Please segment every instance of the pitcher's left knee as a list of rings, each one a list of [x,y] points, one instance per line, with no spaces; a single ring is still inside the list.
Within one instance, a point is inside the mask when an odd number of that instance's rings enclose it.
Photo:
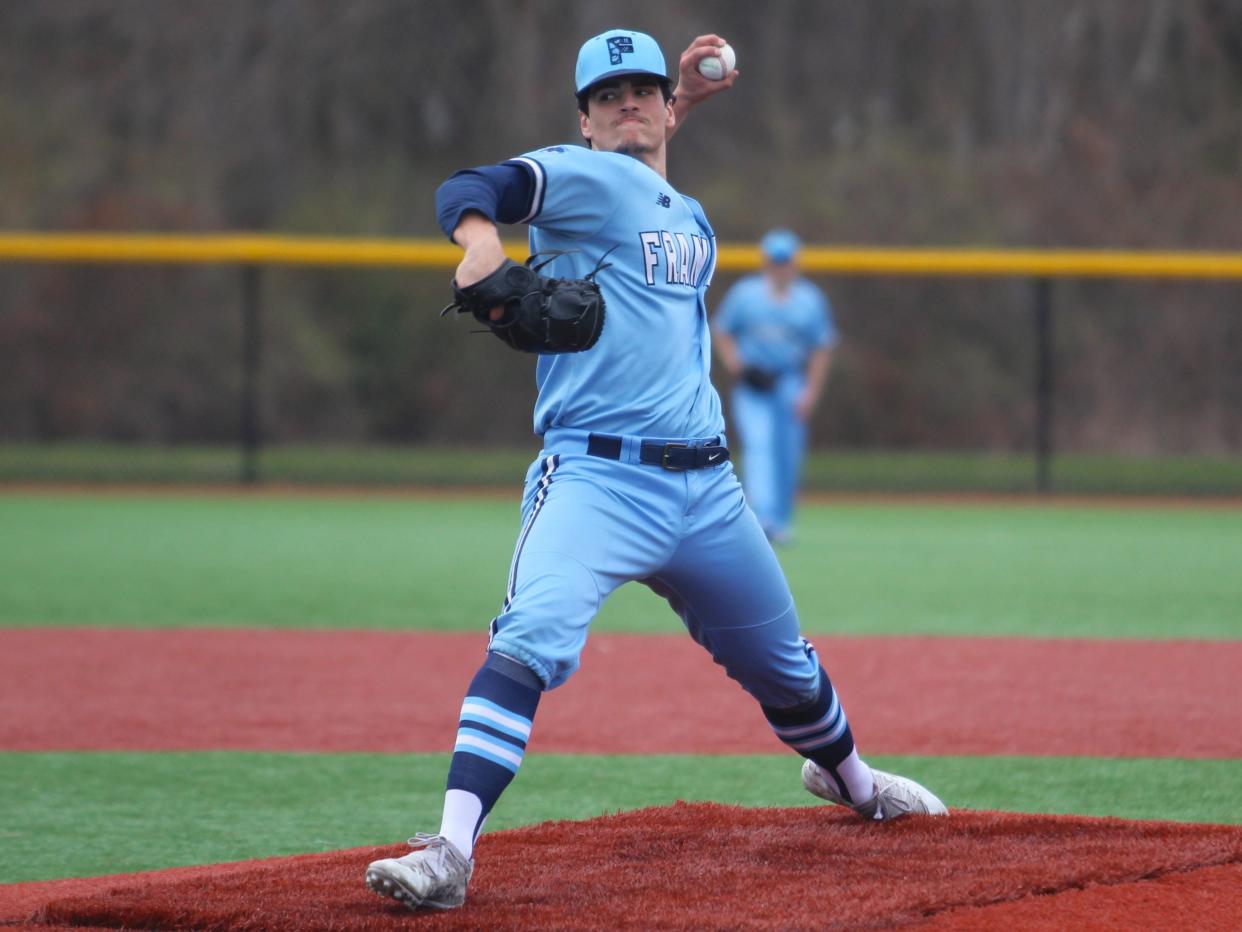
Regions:
[[[785,614],[771,621],[748,627],[711,630],[705,633],[705,642],[717,663],[763,706],[777,708],[795,707],[814,700],[818,696],[820,685],[819,664],[813,650],[799,632],[796,610],[791,606]]]

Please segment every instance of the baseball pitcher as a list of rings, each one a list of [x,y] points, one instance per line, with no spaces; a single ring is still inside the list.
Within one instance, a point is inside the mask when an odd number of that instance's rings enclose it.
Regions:
[[[709,379],[711,352],[705,297],[716,261],[715,235],[701,206],[671,185],[666,174],[667,139],[691,107],[737,80],[736,70],[714,83],[698,73],[698,63],[725,45],[716,35],[697,38],[680,58],[677,95],[672,94],[663,54],[650,35],[616,28],[584,42],[574,76],[584,146],[558,145],[452,175],[436,193],[439,224],[466,253],[455,273],[453,305],[491,328],[507,347],[536,355],[537,400],[533,425],[544,447],[527,472],[520,530],[485,660],[465,692],[438,833],[414,836],[409,855],[372,862],[364,875],[369,888],[412,908],[461,906],[473,869],[474,844],[489,813],[522,764],[542,693],[563,684],[577,668],[590,622],[609,595],[626,581],[641,581],[667,600],[690,634],[757,702],[778,738],[804,757],[803,781],[808,791],[874,820],[947,811],[936,797],[913,781],[874,770],[860,759],[841,703],[812,646],[801,637],[796,609],[782,570],[732,471],[719,399]],[[496,223],[528,223],[532,260],[524,265],[505,261]]]

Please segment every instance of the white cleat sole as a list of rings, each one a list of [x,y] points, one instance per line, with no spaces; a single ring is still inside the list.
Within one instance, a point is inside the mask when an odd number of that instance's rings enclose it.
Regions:
[[[396,872],[390,872],[381,865],[372,864],[367,870],[365,876],[366,886],[377,895],[394,900],[409,910],[415,910],[424,908],[444,910],[459,907],[464,903],[464,890],[461,899],[455,902],[448,902],[421,897],[406,885]]]
[[[378,895],[394,900],[409,909],[416,909],[420,905],[416,897],[399,884],[396,880],[379,870],[373,868],[366,870],[365,881],[368,888]]]

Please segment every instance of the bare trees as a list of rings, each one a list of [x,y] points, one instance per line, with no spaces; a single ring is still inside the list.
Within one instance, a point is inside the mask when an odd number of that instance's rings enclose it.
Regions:
[[[884,3],[721,0],[706,11],[635,0],[626,16],[661,39],[670,60],[690,36],[712,30],[728,36],[739,51],[743,79],[727,104],[704,107],[679,136],[670,166],[680,185],[705,201],[722,239],[749,240],[774,223],[795,224],[808,240],[888,244],[1242,248],[1242,6],[1225,0],[888,0]],[[496,160],[549,140],[575,140],[571,74],[578,39],[615,24],[615,6],[590,0],[219,0],[170,4],[154,0],[9,0],[0,6],[0,228],[236,230],[389,235],[436,234],[430,194],[451,167]],[[87,432],[215,437],[224,416],[209,400],[222,385],[193,366],[156,367],[151,378],[178,401],[174,412],[116,419],[133,389],[108,369],[146,366],[141,334],[159,333],[169,358],[192,358],[190,339],[224,341],[212,351],[231,359],[227,333],[152,326],[170,300],[194,320],[233,313],[226,285],[138,287],[133,279],[106,275],[85,287],[80,272],[49,268],[0,274],[0,372],[32,372],[32,351],[47,365],[74,358],[74,339],[107,347],[107,358],[92,364],[93,389],[72,386],[74,366],[60,379],[0,392],[0,437]],[[482,425],[486,413],[455,397],[447,410],[438,393],[460,367],[524,391],[524,368],[488,369],[475,351],[400,315],[414,294],[433,304],[434,284],[393,280],[369,287],[309,287],[281,277],[268,288],[280,327],[271,398],[334,399],[330,418],[321,403],[290,403],[281,423],[289,436],[330,434],[353,422],[359,435],[442,440],[454,425]],[[1118,421],[1140,378],[1119,370],[1103,382],[1085,376],[1123,344],[1125,316],[1134,301],[1167,308],[1136,335],[1131,357],[1157,361],[1168,342],[1199,339],[1214,365],[1242,369],[1231,296],[1213,288],[1179,291],[1067,289],[1070,314],[1100,313],[1094,325],[1065,323],[1067,339],[1081,340],[1065,382],[1087,398],[1066,432],[1086,445],[1129,435]],[[865,341],[842,369],[840,391],[864,405],[870,386],[918,369],[895,321],[935,300],[946,352],[977,367],[969,383],[999,399],[1014,397],[1012,350],[1002,332],[973,343],[975,305],[910,283],[884,290],[882,309],[865,287],[840,282],[841,315]],[[1237,381],[1188,367],[1150,417],[1167,423],[1191,410],[1242,405]],[[359,302],[377,302],[411,340],[447,341],[409,371],[371,335],[359,335]],[[968,406],[948,434],[960,443],[1009,444],[1001,416]],[[870,438],[899,443],[890,425],[928,423],[927,386],[893,395],[907,408]],[[1238,434],[1205,427],[1177,446],[1237,447]],[[93,393],[116,393],[88,417],[67,400]],[[869,442],[866,423],[843,419],[835,426],[857,443]],[[1153,425],[1149,437],[1124,442],[1137,449],[1177,433]],[[952,417],[954,391],[947,381],[935,417]],[[32,415],[34,410],[80,412],[70,419]],[[929,442],[912,426],[905,441]]]

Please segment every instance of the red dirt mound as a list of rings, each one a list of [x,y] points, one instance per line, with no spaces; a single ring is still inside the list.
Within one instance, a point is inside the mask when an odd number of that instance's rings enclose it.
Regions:
[[[486,836],[467,907],[447,913],[412,915],[366,891],[361,879],[366,862],[398,849],[370,848],[257,863],[246,871],[233,864],[217,872],[116,884],[90,895],[58,899],[46,904],[37,917],[47,924],[174,929],[380,929],[422,927],[441,929],[727,928],[734,929],[856,928],[932,922],[939,928],[991,927],[1050,916],[1060,928],[1127,917],[1130,928],[1150,920],[1143,909],[1174,907],[1183,927],[1209,928],[1236,917],[1241,894],[1213,898],[1242,867],[1242,828],[993,813],[956,813],[949,819],[913,819],[888,825],[869,825],[838,809],[746,809],[715,804],[681,804],[584,821],[548,823]]]
[[[1135,928],[1235,932],[1242,924],[1242,864],[1235,863],[1113,885],[1093,886],[1052,895],[1031,895],[1010,903],[979,907],[964,907],[939,914],[919,929],[990,932],[999,928],[1027,932],[1062,932],[1067,929],[1089,928],[1095,932],[1133,932]]]

